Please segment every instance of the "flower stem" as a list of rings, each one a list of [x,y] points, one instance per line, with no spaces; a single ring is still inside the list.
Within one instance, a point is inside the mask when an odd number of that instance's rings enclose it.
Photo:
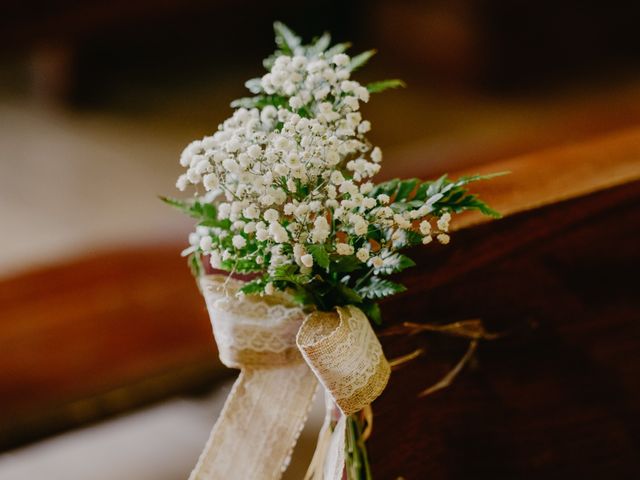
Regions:
[[[372,476],[369,463],[365,442],[362,437],[363,425],[358,413],[347,416],[347,427],[345,449],[345,463],[348,480],[372,480]]]

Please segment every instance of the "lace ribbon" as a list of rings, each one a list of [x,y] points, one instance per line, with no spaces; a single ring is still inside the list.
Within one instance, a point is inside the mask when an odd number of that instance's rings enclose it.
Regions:
[[[220,480],[233,478],[275,480],[280,478],[287,467],[294,447],[305,423],[319,379],[327,397],[327,418],[320,435],[320,441],[307,477],[320,480],[341,480],[344,467],[345,416],[357,411],[370,404],[384,390],[391,370],[366,316],[354,306],[338,308],[336,312],[314,312],[307,315],[284,294],[260,297],[235,295],[242,283],[222,276],[213,275],[201,278],[200,283],[210,316],[221,361],[227,366],[242,370],[229,395],[207,443],[189,480]],[[340,417],[331,422],[332,405],[337,405]]]

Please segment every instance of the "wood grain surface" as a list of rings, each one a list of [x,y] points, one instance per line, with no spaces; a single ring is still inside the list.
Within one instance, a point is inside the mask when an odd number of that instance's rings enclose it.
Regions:
[[[415,250],[411,255],[419,264],[401,277],[410,290],[382,305],[388,326],[405,320],[443,322],[481,317],[491,330],[509,333],[502,339],[482,342],[474,359],[451,388],[422,399],[416,394],[439,379],[465,351],[466,341],[429,334],[383,338],[390,359],[423,346],[427,354],[395,371],[388,389],[374,404],[375,423],[370,445],[376,479],[557,478],[640,478],[640,311],[637,274],[640,263],[640,128],[587,142],[481,167],[483,171],[510,170],[513,174],[473,187],[507,216],[489,224],[471,216],[461,217],[451,244]],[[0,449],[179,393],[209,388],[224,371],[217,362],[204,304],[180,255],[178,244],[106,253],[0,281]]]

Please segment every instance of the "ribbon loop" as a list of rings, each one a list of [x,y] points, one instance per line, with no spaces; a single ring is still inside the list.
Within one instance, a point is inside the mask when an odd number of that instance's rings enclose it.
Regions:
[[[337,307],[337,312],[315,312],[309,315],[298,332],[297,343],[306,361],[327,391],[331,394],[339,408],[346,415],[357,412],[368,405],[383,392],[390,375],[390,366],[383,353],[381,345],[372,328],[366,315],[355,306]]]

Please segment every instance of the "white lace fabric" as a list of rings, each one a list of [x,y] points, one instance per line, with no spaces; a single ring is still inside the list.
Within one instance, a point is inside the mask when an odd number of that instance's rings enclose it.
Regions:
[[[306,419],[319,379],[332,399],[345,415],[355,412],[372,402],[386,386],[390,370],[379,343],[365,315],[354,306],[338,308],[336,312],[313,312],[308,316],[285,295],[259,297],[236,295],[242,283],[222,276],[205,276],[200,282],[210,315],[220,357],[224,364],[242,370],[228,398],[203,452],[189,480],[255,479],[260,480],[276,480],[281,478]],[[324,480],[341,480],[344,460],[343,452],[345,425],[344,415],[337,424],[321,470]]]

